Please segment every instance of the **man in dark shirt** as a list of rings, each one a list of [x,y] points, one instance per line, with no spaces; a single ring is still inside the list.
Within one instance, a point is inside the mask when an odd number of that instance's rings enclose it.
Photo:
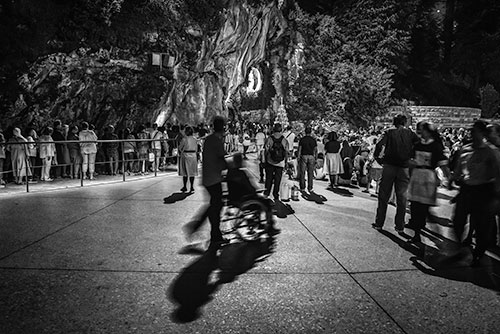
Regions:
[[[222,117],[216,116],[213,121],[214,133],[206,137],[203,148],[202,183],[210,196],[210,203],[205,213],[201,216],[202,218],[195,221],[191,224],[187,226],[187,233],[192,234],[199,229],[207,215],[210,222],[211,228],[211,236],[209,248],[214,249],[218,248],[223,242],[222,234],[220,228],[220,216],[223,205],[222,192],[222,171],[226,168],[225,153],[223,141],[223,137],[225,128],[225,121]]]
[[[317,142],[311,135],[312,130],[311,127],[306,127],[305,132],[305,136],[300,139],[298,147],[299,167],[299,182],[301,191],[305,191],[305,174],[307,170],[308,181],[308,185],[307,189],[310,193],[313,189],[313,185],[315,162],[317,154]]]
[[[65,168],[66,168],[64,158],[64,152],[66,144],[64,143],[59,143],[66,140],[65,136],[63,132],[62,122],[59,120],[54,120],[54,131],[52,137],[55,143],[56,149],[56,158],[57,164],[54,169],[55,177],[57,178],[62,177],[66,177]]]
[[[378,197],[378,205],[375,223],[371,225],[377,230],[381,230],[384,224],[386,216],[388,202],[393,188],[395,189],[397,209],[395,219],[395,228],[398,234],[403,234],[404,230],[407,201],[407,193],[409,181],[409,162],[413,154],[414,145],[419,142],[418,136],[412,131],[405,127],[407,119],[405,115],[399,115],[394,118],[394,128],[389,129],[383,136],[379,143],[377,143],[374,155],[378,160],[383,150],[383,158],[378,162],[383,164],[383,168]]]
[[[460,185],[460,191],[456,200],[455,211],[453,221],[454,228],[458,241],[462,242],[462,237],[468,216],[470,216],[471,228],[475,230],[476,240],[476,246],[473,252],[473,259],[471,265],[475,266],[479,265],[479,260],[484,254],[492,239],[493,224],[495,223],[495,213],[493,209],[495,198],[499,198],[500,190],[500,163],[499,154],[496,148],[489,145],[486,140],[487,128],[486,123],[482,121],[476,121],[473,126],[472,131],[472,143],[466,146],[461,150],[459,160],[456,166],[453,178],[455,182]],[[463,243],[470,244],[470,236]]]

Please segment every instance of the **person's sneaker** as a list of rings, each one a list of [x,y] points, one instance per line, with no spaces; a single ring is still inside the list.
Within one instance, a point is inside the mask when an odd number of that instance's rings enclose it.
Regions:
[[[46,178],[45,181],[50,182],[54,180],[55,179],[50,178]]]
[[[377,225],[377,224],[374,223],[370,226],[373,226],[371,227],[378,231],[381,231],[383,229],[382,226]]]
[[[195,191],[193,187],[190,188],[190,193],[194,193]]]
[[[365,193],[369,193],[369,190],[366,189],[361,192]]]
[[[179,190],[182,192],[187,192],[187,188],[185,187],[183,187]]]

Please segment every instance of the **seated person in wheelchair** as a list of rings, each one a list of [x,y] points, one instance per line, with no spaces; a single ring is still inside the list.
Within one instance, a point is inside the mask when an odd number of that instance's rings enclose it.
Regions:
[[[239,206],[246,200],[254,199],[264,204],[266,211],[266,216],[269,233],[279,232],[274,226],[274,221],[272,218],[272,202],[264,197],[259,195],[256,188],[254,187],[245,171],[242,169],[243,165],[243,156],[240,152],[233,155],[233,163],[229,164],[226,179],[228,190],[228,200],[231,205]]]

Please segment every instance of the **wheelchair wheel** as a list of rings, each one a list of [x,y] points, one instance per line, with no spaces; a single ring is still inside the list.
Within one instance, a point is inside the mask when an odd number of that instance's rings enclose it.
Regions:
[[[261,202],[257,200],[247,200],[240,206],[240,210],[237,219],[236,218],[234,229],[239,236],[244,240],[249,241],[258,239],[265,229],[267,221],[266,213],[266,209],[265,205]]]

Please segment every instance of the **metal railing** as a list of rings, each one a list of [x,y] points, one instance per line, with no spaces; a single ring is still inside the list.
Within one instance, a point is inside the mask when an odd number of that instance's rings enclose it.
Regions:
[[[39,157],[39,151],[40,145],[46,144],[65,145],[73,143],[79,144],[81,149],[81,144],[94,144],[98,145],[115,143],[119,143],[118,153],[120,158],[116,161],[112,160],[94,161],[94,166],[104,164],[108,164],[112,162],[121,165],[121,172],[124,183],[126,180],[127,169],[128,162],[139,163],[144,163],[146,170],[149,164],[148,162],[152,164],[154,175],[156,177],[162,162],[165,165],[168,159],[178,159],[178,139],[133,139],[101,140],[88,141],[78,140],[52,141],[37,141],[15,142],[10,141],[0,144],[6,151],[10,146],[19,145],[23,146],[26,186],[26,192],[30,192],[30,183],[29,176],[34,174],[36,168],[40,169],[44,165],[32,165],[30,160],[31,156],[28,155],[29,147],[34,145],[37,149],[37,157]],[[126,159],[124,149],[125,143],[139,143],[143,144],[147,143],[147,158],[139,158],[137,145],[134,152],[134,159]],[[81,156],[81,160],[79,163],[79,171],[80,187],[84,186],[85,173],[88,172],[83,170],[84,162],[84,156],[87,155],[87,164],[89,164],[88,154],[82,153],[80,150]],[[76,166],[75,162],[65,163],[60,163],[62,157],[56,157],[58,164],[51,165],[50,169],[57,167],[67,168],[69,166]],[[13,165],[12,169],[0,171],[0,176],[4,176],[13,173],[15,178],[20,169],[15,171]],[[153,142],[160,142],[159,149],[153,146]],[[95,147],[97,151],[104,148]],[[161,155],[162,149],[166,154]],[[169,156],[169,152],[175,153]],[[163,161],[159,160],[163,157]]]

